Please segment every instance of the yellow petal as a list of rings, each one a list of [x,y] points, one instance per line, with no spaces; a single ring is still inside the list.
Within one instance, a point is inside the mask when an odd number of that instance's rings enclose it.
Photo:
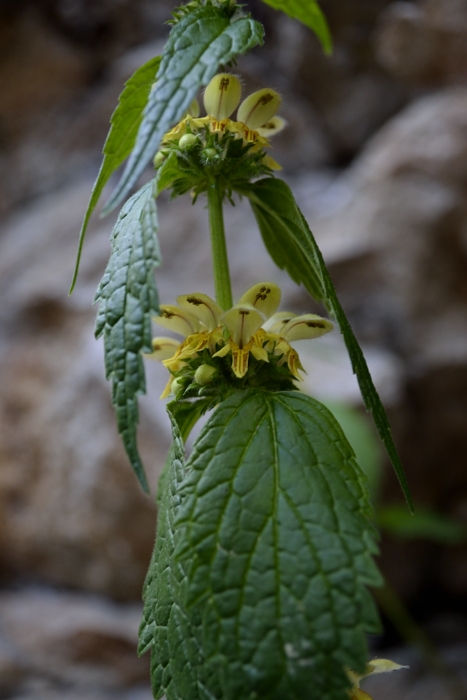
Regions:
[[[233,307],[222,316],[221,320],[224,326],[230,331],[234,343],[240,348],[244,347],[250,340],[255,332],[260,328],[264,320],[264,315],[261,313],[250,304],[239,304]]]
[[[331,331],[334,327],[332,323],[326,319],[314,314],[304,314],[306,315],[297,316],[284,325],[281,331],[281,335],[288,341],[319,337]]]
[[[145,354],[147,358],[160,361],[166,360],[173,357],[180,345],[178,341],[172,338],[158,337],[152,338],[152,344],[153,352]]]
[[[350,692],[350,700],[373,700],[371,696],[367,693],[359,688],[353,688]]]
[[[284,325],[293,319],[297,317],[297,314],[290,312],[283,311],[285,312],[278,312],[272,315],[263,325],[263,327],[267,332],[275,334],[282,335],[281,331]]]
[[[278,171],[282,170],[282,166],[270,156],[266,155],[262,158],[261,163],[272,170],[277,171]]]
[[[170,375],[169,379],[160,397],[160,399],[162,399],[166,398],[171,394],[171,390],[172,384],[174,380],[172,375]]]
[[[236,347],[237,348],[232,348],[232,369],[237,378],[241,378],[245,375],[248,369],[249,355],[249,349]]]
[[[237,119],[245,124],[251,129],[256,130],[271,121],[278,109],[281,103],[281,97],[277,92],[269,88],[265,88],[250,95],[243,101],[238,110]]]
[[[228,343],[224,346],[211,357],[223,357],[227,355],[230,351],[231,349],[231,345],[232,344]]]
[[[371,675],[390,672],[401,669],[410,667],[405,665],[401,665],[397,663],[387,659],[380,659],[378,658],[371,661],[367,666],[367,671],[366,676]]]
[[[271,282],[261,282],[248,289],[238,302],[239,305],[244,304],[250,305],[262,313],[267,318],[273,315],[279,306],[281,298],[281,290],[277,285]]]
[[[236,76],[226,73],[215,75],[206,88],[204,95],[204,104],[207,114],[217,120],[223,120],[229,118],[239,104],[241,96],[241,84],[239,80]]]
[[[197,99],[195,97],[192,101],[188,110],[188,115],[189,115],[195,118],[199,117],[200,109],[199,103]]]
[[[251,348],[251,353],[255,358],[256,359],[262,361],[269,362],[268,354],[266,350],[258,345],[254,343],[253,344]]]
[[[287,360],[289,368],[291,372],[297,379],[302,380],[302,378],[299,373],[299,369],[306,373],[304,368],[301,363],[297,352],[291,348],[288,354]]]
[[[275,116],[256,130],[262,136],[268,138],[282,131],[286,127],[287,123],[282,117]]]
[[[211,331],[217,328],[222,311],[218,305],[207,295],[200,293],[195,293],[188,295],[184,295],[177,297],[177,302],[182,309],[202,322],[207,329]]]
[[[187,336],[200,330],[198,319],[175,305],[164,305],[160,307],[160,315],[153,317],[153,320],[159,325],[183,336]]]

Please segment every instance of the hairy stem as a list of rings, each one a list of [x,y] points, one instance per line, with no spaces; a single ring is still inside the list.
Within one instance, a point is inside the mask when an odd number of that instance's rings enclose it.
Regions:
[[[232,298],[231,285],[225,235],[222,199],[222,190],[218,181],[211,179],[207,192],[212,253],[214,282],[216,301],[223,310],[228,310],[233,306]]]

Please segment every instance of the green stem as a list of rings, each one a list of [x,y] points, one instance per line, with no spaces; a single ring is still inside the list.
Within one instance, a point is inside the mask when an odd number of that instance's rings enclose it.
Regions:
[[[218,181],[211,179],[207,190],[213,266],[214,283],[216,300],[220,307],[224,310],[230,309],[233,305],[231,287],[228,258],[226,245],[222,203],[223,193]]]

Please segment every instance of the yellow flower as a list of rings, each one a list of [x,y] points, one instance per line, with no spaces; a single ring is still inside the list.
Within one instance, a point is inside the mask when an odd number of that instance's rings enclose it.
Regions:
[[[371,675],[390,672],[404,668],[408,668],[408,666],[404,666],[396,663],[390,660],[377,658],[367,664],[365,672],[362,674],[357,674],[351,670],[347,672],[350,680],[353,684],[349,692],[350,698],[352,700],[372,700],[371,695],[360,689],[359,684],[362,679]]]
[[[252,93],[238,107],[241,97],[241,82],[235,75],[225,73],[215,75],[206,88],[204,95],[204,105],[208,116],[199,118],[199,108],[196,101],[193,102],[186,117],[164,136],[162,146],[181,139],[186,135],[194,135],[207,127],[211,133],[221,135],[227,132],[242,140],[244,145],[249,145],[252,152],[270,147],[268,138],[280,132],[286,125],[285,120],[275,115],[281,103],[281,97],[276,91],[266,88]],[[263,162],[272,169],[280,170],[281,166],[270,156],[265,156]],[[238,106],[237,121],[232,120],[231,116]]]
[[[153,352],[147,357],[161,361],[172,374],[161,398],[168,396],[172,391],[173,374],[184,368],[189,360],[198,358],[206,348],[212,358],[222,358],[232,353],[232,373],[239,379],[243,378],[248,370],[250,353],[256,360],[268,363],[271,356],[277,357],[277,366],[286,364],[294,377],[301,380],[299,370],[303,370],[297,353],[289,344],[294,340],[319,337],[333,329],[333,323],[315,314],[298,315],[286,312],[276,313],[281,300],[281,292],[278,286],[271,282],[261,282],[250,288],[231,309],[225,312],[208,296],[200,293],[178,296],[176,305],[163,305],[158,316],[153,318],[156,323],[184,337],[180,344],[172,338],[155,337],[153,341]],[[215,373],[205,369],[198,372],[198,379],[202,377],[201,385],[209,383]]]

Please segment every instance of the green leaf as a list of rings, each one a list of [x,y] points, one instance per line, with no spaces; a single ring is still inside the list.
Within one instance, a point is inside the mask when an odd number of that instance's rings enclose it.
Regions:
[[[170,187],[176,179],[180,177],[182,174],[180,170],[176,153],[173,150],[157,171],[155,189],[158,195],[164,190]]]
[[[419,507],[413,515],[409,514],[403,507],[396,505],[382,507],[377,513],[378,525],[392,535],[405,539],[425,539],[449,545],[465,543],[467,539],[467,528],[463,525],[454,521],[427,508]]]
[[[403,467],[392,437],[390,425],[380,398],[374,386],[365,358],[337,296],[335,289],[318,245],[287,184],[281,180],[273,178],[265,178],[244,189],[238,191],[249,198],[263,235],[271,235],[274,241],[272,251],[268,248],[273,259],[279,267],[285,267],[294,281],[303,283],[315,299],[325,301],[327,307],[337,321],[347,347],[353,370],[356,375],[366,408],[371,412],[376,427],[390,459],[409,507],[413,512],[413,504]],[[313,291],[318,284],[318,274],[320,279],[320,290],[316,296]],[[266,219],[268,223],[267,230],[262,222]],[[290,262],[291,257],[291,250],[296,259]],[[290,247],[293,240],[294,248]]]
[[[173,401],[167,405],[167,408],[176,422],[182,438],[186,441],[192,429],[202,415],[213,406],[213,397],[195,399],[194,401]]]
[[[377,501],[381,487],[383,472],[381,444],[375,429],[368,416],[363,414],[354,407],[336,401],[322,400],[322,402],[338,422],[355,453],[357,461],[368,480],[371,498],[373,503]]]
[[[367,659],[365,631],[377,632],[379,624],[374,604],[365,586],[382,583],[371,556],[376,552],[366,481],[340,428],[328,411],[315,400],[297,392],[258,392],[251,390],[235,394],[219,405],[202,431],[185,466],[185,476],[178,489],[181,502],[174,524],[175,531],[173,563],[182,563],[187,588],[181,600],[201,649],[205,684],[212,697],[270,700],[346,700],[349,682],[344,667],[363,672]],[[221,694],[211,687],[209,673],[216,671],[222,685]]]
[[[106,184],[113,173],[130,154],[135,142],[138,130],[151,88],[155,81],[161,58],[159,56],[152,59],[138,69],[129,80],[125,83],[125,87],[119,98],[119,103],[111,118],[111,127],[103,149],[104,158],[97,178],[92,191],[91,196],[81,229],[75,268],[69,294],[71,294],[76,283],[83,246],[88,223]]]
[[[268,5],[287,14],[291,17],[298,20],[311,29],[316,34],[322,45],[324,52],[328,55],[332,53],[332,39],[326,19],[318,4],[315,0],[262,0]]]
[[[247,188],[237,188],[237,192],[249,198],[256,219],[266,248],[276,265],[281,269],[285,269],[293,280],[298,284],[303,283],[306,288],[314,299],[321,301],[325,299],[325,292],[319,269],[314,259],[313,248],[303,228],[299,211],[292,193],[283,181],[272,178],[266,178],[254,183],[249,183]]]
[[[146,107],[135,145],[120,181],[105,209],[107,213],[123,200],[156,152],[165,133],[185,115],[199,88],[208,84],[220,65],[230,62],[236,55],[244,53],[262,42],[264,32],[261,25],[248,17],[230,16],[228,9],[209,4],[191,12],[173,26],[163,54],[155,88],[152,92]]]
[[[136,433],[138,418],[137,394],[145,393],[145,379],[142,352],[152,352],[150,313],[158,314],[158,299],[154,276],[154,268],[160,264],[160,256],[156,234],[157,230],[156,205],[153,194],[154,183],[150,182],[133,196],[123,207],[113,230],[111,244],[111,255],[104,275],[96,293],[95,302],[100,302],[96,323],[96,337],[104,334],[106,377],[112,379],[112,401],[116,411],[117,426],[129,459],[144,490],[149,491],[137,446]]]
[[[179,492],[184,475],[184,448],[177,421],[168,406],[169,416],[171,420],[174,440],[164,471],[159,480],[157,537],[144,588],[144,612],[139,634],[140,641],[138,651],[140,655],[151,649],[151,677],[154,697],[159,698],[165,694],[168,700],[209,700],[203,684],[204,659],[191,622],[181,602],[186,584],[183,568],[173,559],[175,522],[181,504]]]

